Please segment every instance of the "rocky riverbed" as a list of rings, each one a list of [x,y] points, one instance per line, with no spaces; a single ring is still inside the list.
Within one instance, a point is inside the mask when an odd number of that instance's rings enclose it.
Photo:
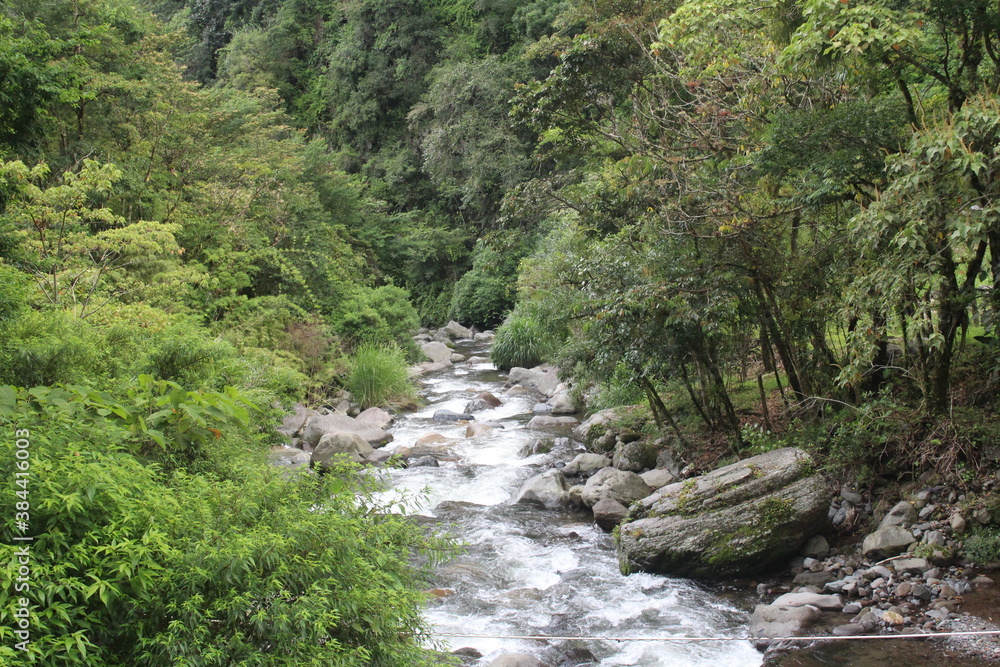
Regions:
[[[392,491],[429,522],[453,525],[469,552],[441,570],[428,616],[434,628],[476,667],[597,664],[646,665],[819,665],[835,654],[840,664],[883,665],[887,654],[906,657],[914,664],[993,665],[1000,653],[995,636],[928,641],[902,638],[906,634],[989,628],[995,582],[960,561],[959,546],[970,521],[989,522],[993,517],[977,508],[963,516],[962,495],[942,486],[912,487],[895,506],[882,506],[847,487],[831,488],[802,450],[778,450],[697,476],[666,437],[648,441],[620,411],[599,412],[582,422],[570,388],[551,367],[496,373],[486,357],[489,337],[453,324],[417,338],[430,360],[413,370],[421,379],[426,406],[396,417],[379,410],[362,412],[345,397],[325,410],[298,409],[282,428],[295,448],[274,452],[278,463],[323,467],[330,456],[347,455],[360,462],[378,464],[392,456],[407,466],[387,472]],[[503,638],[532,635],[594,637],[747,636],[754,639],[711,645],[590,640],[529,641]],[[811,645],[774,639],[801,636],[900,636],[896,639],[822,641]],[[765,571],[785,573],[750,585],[745,577]],[[740,595],[726,595],[731,580],[749,588]],[[705,586],[687,579],[686,575],[722,582]],[[848,529],[869,526],[854,542]]]

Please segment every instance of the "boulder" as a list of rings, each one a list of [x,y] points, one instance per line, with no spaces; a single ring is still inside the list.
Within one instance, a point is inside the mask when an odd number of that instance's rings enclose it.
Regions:
[[[902,501],[895,505],[883,519],[880,524],[880,528],[891,526],[911,525],[918,520],[918,511],[910,502]]]
[[[910,531],[897,525],[889,525],[880,528],[866,537],[863,542],[862,550],[866,558],[873,559],[882,559],[898,555],[906,551],[908,546],[916,540]]]
[[[379,429],[385,430],[393,422],[393,416],[381,408],[373,407],[365,410],[359,414],[355,419],[357,423]]]
[[[603,435],[607,430],[608,425],[618,416],[613,408],[594,413],[573,430],[573,438],[589,446],[597,438]]]
[[[315,448],[323,436],[329,433],[337,433],[344,432],[357,434],[374,447],[390,442],[393,437],[382,429],[360,422],[349,416],[334,412],[326,414],[314,414],[309,417],[302,430],[302,440]]]
[[[411,468],[420,467],[439,467],[438,460],[432,456],[422,456],[418,458],[412,458],[407,462],[407,466]]]
[[[551,396],[559,385],[558,374],[558,368],[541,366],[531,369],[516,367],[511,369],[505,386],[510,387],[517,385],[530,389],[534,389],[547,396]]]
[[[487,330],[485,331],[476,333],[473,338],[477,341],[487,341],[492,340],[495,334],[493,330]]]
[[[599,471],[586,482],[582,494],[582,500],[588,507],[592,507],[605,498],[611,498],[627,506],[636,501],[649,495],[652,491],[639,475],[607,466]]]
[[[432,362],[425,362],[410,367],[408,371],[411,378],[419,377],[427,373],[429,373],[443,370],[451,366],[450,361],[448,364]]]
[[[565,507],[570,504],[569,487],[561,471],[554,468],[526,480],[511,500],[511,504],[527,503],[538,504],[550,509]]]
[[[555,395],[547,402],[550,407],[553,414],[573,414],[579,411],[579,409],[570,397],[568,390]]]
[[[616,445],[613,457],[613,466],[621,470],[636,472],[641,472],[656,466],[657,451],[650,443],[640,440],[623,443]]]
[[[477,364],[490,363],[490,358],[481,356],[475,355],[467,358],[466,361],[469,364]]]
[[[451,321],[439,330],[439,333],[443,333],[453,340],[460,339],[473,339],[475,334],[472,330],[454,321]]]
[[[563,468],[563,474],[573,476],[590,473],[611,466],[611,459],[601,454],[589,453],[583,453],[578,455]]]
[[[467,359],[464,355],[457,353],[452,353],[450,359],[451,363],[459,363],[463,362]]]
[[[419,437],[415,442],[416,445],[435,445],[455,442],[455,440],[438,433],[432,432],[431,433],[427,433]]]
[[[627,515],[628,509],[625,505],[612,498],[603,498],[592,507],[595,521],[600,528],[606,532],[611,532]]]
[[[278,433],[284,436],[287,442],[299,435],[308,418],[313,412],[300,403],[296,403],[293,409],[295,411],[283,418],[282,425],[277,428]]]
[[[820,610],[835,611],[840,611],[844,605],[843,599],[838,595],[826,595],[810,592],[786,593],[776,599],[772,604],[776,606],[795,607],[812,606]]]
[[[491,408],[499,407],[503,404],[502,401],[493,394],[487,391],[482,391],[474,397],[474,400],[479,400],[483,401]]]
[[[294,467],[292,468],[307,466],[311,459],[311,454],[301,449],[289,447],[279,447],[269,451],[269,459],[272,464],[277,466]]]
[[[336,458],[343,457],[358,463],[368,462],[374,450],[369,443],[356,433],[341,432],[325,434],[321,439],[311,457],[311,465],[325,471],[331,468]]]
[[[931,564],[924,558],[900,558],[891,562],[890,565],[898,574],[903,574],[907,573],[921,575],[932,568]]]
[[[817,535],[808,540],[801,552],[801,555],[814,558],[825,558],[830,552],[830,546],[827,540],[821,535]]]
[[[640,474],[643,479],[654,491],[674,482],[678,481],[677,475],[669,469],[663,468],[656,468]]]
[[[530,429],[539,429],[562,428],[568,427],[579,423],[578,420],[572,417],[557,417],[546,415],[537,415],[530,420],[525,426]]]
[[[457,413],[453,411],[443,409],[435,411],[432,417],[432,421],[443,422],[466,421],[471,421],[475,420],[474,415],[466,413]]]
[[[503,425],[497,422],[480,422],[472,421],[466,426],[465,437],[470,438],[482,435],[486,435],[499,428],[502,429]]]
[[[435,341],[421,345],[421,349],[425,356],[434,363],[443,365],[445,367],[452,365],[451,358],[452,350],[442,342]]]
[[[822,613],[814,607],[809,606],[799,607],[786,607],[775,605],[758,605],[753,612],[750,625],[750,634],[755,637],[762,638],[795,636],[812,626],[821,617]]]
[[[492,406],[484,400],[476,398],[466,404],[462,412],[469,414],[490,409],[495,406]]]
[[[813,465],[808,453],[796,448],[783,448],[720,468],[706,475],[665,486],[644,499],[630,510],[630,520],[620,526],[618,544],[620,561],[624,571],[639,570],[699,578],[717,578],[752,575],[784,563],[799,552],[805,542],[824,526],[831,496],[823,479],[812,473]]]

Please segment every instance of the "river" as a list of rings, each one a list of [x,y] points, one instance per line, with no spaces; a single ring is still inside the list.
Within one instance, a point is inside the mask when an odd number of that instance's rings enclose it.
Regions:
[[[612,539],[593,524],[590,513],[552,510],[508,503],[524,480],[577,454],[568,440],[547,454],[528,455],[525,449],[535,441],[567,434],[525,428],[539,395],[517,389],[504,392],[505,376],[488,363],[459,363],[452,368],[422,377],[425,407],[398,420],[392,429],[394,440],[386,449],[412,445],[419,437],[432,432],[455,440],[438,467],[418,467],[389,471],[390,495],[407,496],[411,512],[434,518],[467,546],[463,555],[440,566],[435,583],[442,597],[430,605],[426,619],[448,648],[473,647],[484,656],[474,664],[484,666],[507,653],[526,653],[557,666],[572,649],[589,651],[601,665],[750,667],[760,665],[763,657],[746,640],[734,639],[745,635],[750,615],[723,596],[692,581],[642,573],[621,576]],[[466,403],[481,391],[490,391],[504,402],[501,407],[475,413],[477,420],[502,422],[504,428],[476,438],[465,438],[465,424],[434,422],[431,417],[440,408],[462,413]],[[648,641],[610,641],[600,637],[627,638],[713,637],[733,640],[706,642]],[[460,342],[455,351],[468,356],[489,354],[484,343]],[[551,640],[511,639],[503,637],[539,635],[580,638]]]

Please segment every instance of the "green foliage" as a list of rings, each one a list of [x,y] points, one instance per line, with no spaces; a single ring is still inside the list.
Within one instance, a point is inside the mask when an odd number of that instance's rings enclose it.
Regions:
[[[965,540],[963,546],[964,555],[969,560],[978,564],[983,564],[1000,562],[1000,527],[994,526],[976,526]]]
[[[376,504],[372,489],[346,469],[320,479],[310,474],[288,478],[266,464],[261,454],[246,452],[246,435],[235,432],[222,403],[211,404],[171,385],[153,384],[137,390],[140,397],[148,388],[155,404],[166,398],[176,428],[163,434],[173,437],[204,425],[225,431],[224,439],[239,436],[243,445],[217,453],[216,475],[164,474],[157,465],[143,465],[127,453],[134,434],[118,413],[126,404],[106,402],[106,396],[76,387],[19,394],[16,404],[9,388],[0,392],[0,420],[6,433],[16,427],[30,430],[30,457],[31,551],[32,638],[28,658],[40,663],[74,665],[111,664],[152,665],[195,661],[205,665],[283,665],[307,662],[346,666],[424,664],[427,654],[417,643],[424,634],[418,576],[410,561],[413,550],[443,546],[403,518]],[[1,656],[14,660],[12,626],[14,569],[0,574]],[[13,480],[14,438],[4,438],[2,471]],[[4,522],[4,543],[9,545],[14,526]],[[10,561],[16,548],[3,545],[0,555]],[[2,491],[13,508],[15,486]]]
[[[502,326],[497,329],[490,353],[491,360],[498,369],[509,370],[514,367],[533,367],[541,363],[553,348],[553,342],[546,330],[534,316],[515,311],[504,322]]]
[[[369,343],[377,345],[396,345],[411,357],[415,345],[412,340],[412,335],[419,325],[418,314],[409,301],[409,295],[404,289],[389,285],[376,288],[361,288],[348,298],[332,325],[333,330],[338,334],[348,347],[356,348],[363,343]]]
[[[506,313],[514,307],[517,265],[521,253],[516,249],[505,253],[497,250],[486,243],[480,242],[476,248],[473,260],[473,268],[468,272],[455,284],[451,310],[455,319],[464,323],[485,328],[490,328],[500,323]]]
[[[348,362],[349,370],[346,386],[354,399],[364,408],[378,406],[403,400],[412,400],[416,395],[415,389],[409,375],[405,355],[398,347],[365,343],[358,347]]]
[[[7,327],[5,339],[0,345],[3,362],[0,371],[3,382],[27,387],[60,383],[82,382],[91,377],[103,376],[101,358],[107,350],[102,348],[100,335],[88,324],[62,311],[52,310],[42,312],[30,311]]]
[[[21,272],[5,264],[0,263],[0,329],[4,328],[21,316],[26,305],[26,294],[28,290],[28,278]]]

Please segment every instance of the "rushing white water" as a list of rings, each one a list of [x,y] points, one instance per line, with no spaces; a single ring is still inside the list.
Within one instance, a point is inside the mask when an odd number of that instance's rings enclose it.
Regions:
[[[507,503],[525,479],[575,455],[569,444],[548,454],[522,455],[528,444],[563,434],[530,430],[525,427],[539,396],[521,392],[504,393],[503,378],[490,364],[461,364],[426,378],[423,392],[428,406],[396,423],[390,448],[412,445],[418,437],[433,432],[456,440],[448,445],[450,454],[437,468],[413,468],[391,471],[389,496],[407,497],[410,511],[434,517],[468,546],[464,555],[440,567],[436,584],[450,593],[431,606],[426,615],[437,634],[485,635],[489,637],[449,637],[443,641],[452,648],[473,647],[484,655],[475,665],[486,665],[505,653],[529,653],[550,664],[559,664],[565,651],[586,648],[600,665],[669,666],[758,666],[763,659],[747,641],[688,643],[656,641],[558,640],[526,640],[493,638],[505,636],[616,637],[736,637],[744,634],[749,615],[694,582],[642,573],[622,577],[611,537],[593,525],[589,513],[551,510]],[[465,424],[436,423],[430,418],[440,408],[461,412],[473,395],[488,390],[505,402],[501,407],[476,413],[476,420],[501,422],[505,428],[477,438],[465,438]],[[468,344],[459,349],[466,354],[483,354],[486,349]]]

